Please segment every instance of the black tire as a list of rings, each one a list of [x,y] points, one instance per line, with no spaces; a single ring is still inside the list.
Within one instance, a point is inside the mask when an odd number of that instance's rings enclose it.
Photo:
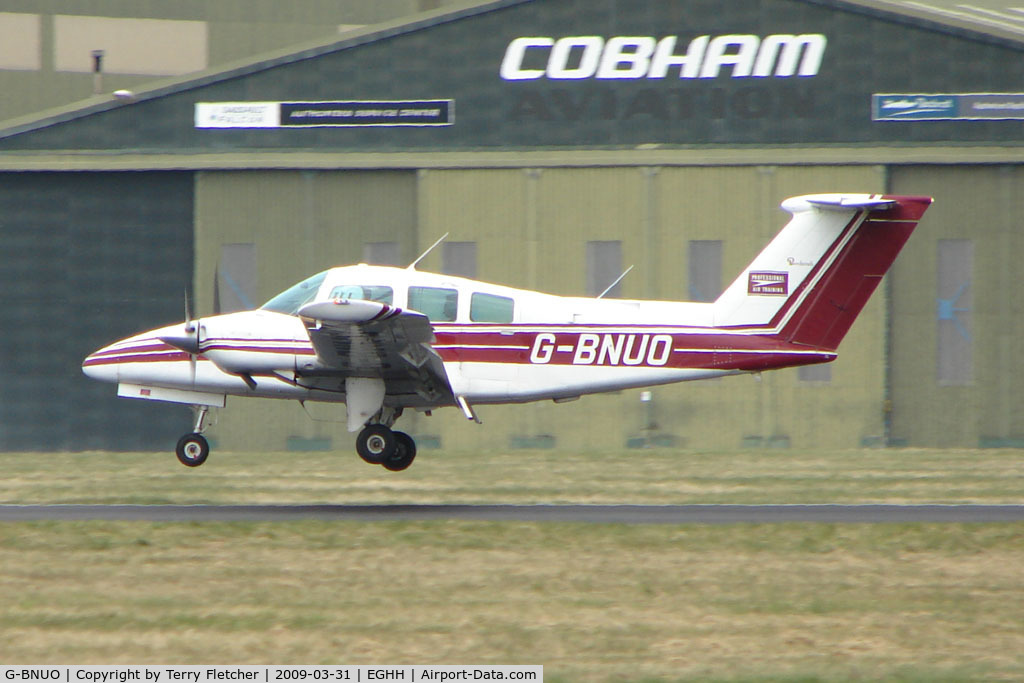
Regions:
[[[366,425],[359,434],[356,441],[356,450],[360,457],[369,464],[381,464],[389,457],[393,455],[396,448],[395,433],[384,425],[376,424]]]
[[[382,463],[383,467],[394,472],[405,470],[410,466],[415,458],[417,451],[415,442],[408,434],[401,432],[393,432],[396,442],[396,448],[394,454],[387,458]]]
[[[210,450],[208,442],[201,434],[195,433],[183,435],[179,440],[176,447],[176,455],[179,461],[184,465],[190,467],[197,467],[205,463],[209,455]]]

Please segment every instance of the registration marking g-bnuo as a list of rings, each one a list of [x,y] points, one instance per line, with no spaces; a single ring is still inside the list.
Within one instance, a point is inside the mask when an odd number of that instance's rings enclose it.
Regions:
[[[534,364],[547,364],[551,362],[556,353],[572,353],[572,365],[647,366],[666,366],[673,350],[673,337],[667,334],[631,333],[579,333],[572,344],[559,344],[557,336],[552,333],[539,333],[535,337],[530,354],[530,362]]]

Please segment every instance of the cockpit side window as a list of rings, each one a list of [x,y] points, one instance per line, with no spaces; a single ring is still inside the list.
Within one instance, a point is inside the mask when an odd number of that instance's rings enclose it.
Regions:
[[[327,275],[327,271],[323,271],[297,284],[279,294],[263,305],[261,309],[294,316],[303,305],[313,300]]]
[[[455,321],[457,313],[458,294],[457,290],[443,288],[421,287],[409,287],[408,307],[425,315],[433,322],[448,322]]]
[[[329,299],[333,300],[338,299],[348,300],[346,299],[373,301],[388,304],[392,304],[393,300],[393,291],[391,287],[387,286],[345,285],[341,285],[333,288],[330,294]]]

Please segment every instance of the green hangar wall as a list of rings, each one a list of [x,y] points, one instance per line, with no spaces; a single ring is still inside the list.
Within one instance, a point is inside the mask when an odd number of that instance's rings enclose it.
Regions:
[[[980,166],[933,166],[895,167],[889,172],[892,192],[912,193],[926,190],[938,198],[921,230],[901,256],[892,276],[891,342],[892,432],[898,443],[939,447],[949,445],[1024,446],[1024,366],[1017,360],[1024,351],[1021,334],[1024,329],[1024,306],[1015,291],[1024,245],[1020,227],[1024,198],[1024,167],[1017,163]]]
[[[193,174],[180,172],[40,173],[0,173],[0,244],[2,248],[0,323],[0,448],[7,450],[85,450],[112,447],[113,441],[125,449],[153,447],[155,434],[175,435],[182,414],[141,403],[112,408],[109,389],[80,381],[82,356],[111,341],[181,317],[184,295],[191,287],[193,248]]]
[[[180,317],[181,292],[191,283],[200,315],[252,306],[325,266],[364,261],[407,264],[447,231],[449,238],[420,267],[563,294],[597,294],[623,267],[636,266],[614,294],[630,298],[713,299],[786,221],[777,204],[787,196],[822,191],[894,192],[934,195],[935,204],[830,366],[658,388],[643,402],[640,391],[589,397],[575,403],[485,408],[485,426],[466,425],[456,410],[403,418],[402,426],[423,445],[474,449],[537,446],[603,448],[660,443],[712,449],[746,446],[849,447],[864,445],[1002,445],[1018,443],[1024,433],[1016,358],[1024,319],[1012,284],[1022,246],[1015,227],[1022,192],[1020,120],[1014,118],[1024,74],[1024,42],[1010,36],[892,10],[886,3],[813,0],[649,0],[502,0],[445,10],[233,67],[156,85],[128,101],[109,98],[0,129],[0,169],[23,184],[26,192],[0,191],[26,228],[1,232],[6,254],[26,243],[34,250],[12,278],[33,292],[43,289],[50,203],[74,206],[67,221],[109,219],[110,258],[136,258],[137,288],[122,285],[91,304],[125,314],[91,319],[74,298],[69,320],[89,330],[73,343],[39,320],[32,329],[66,360],[52,373],[52,390],[92,398],[86,413],[67,400],[79,439],[39,440],[38,447],[166,447],[189,426],[186,410],[156,405],[179,426],[150,423],[133,442],[109,427],[142,408],[81,377],[75,361],[103,342]],[[287,403],[234,399],[210,433],[226,449],[349,447],[341,410]],[[53,410],[52,397],[32,388],[32,371],[18,377],[29,398],[3,407],[22,427],[1,446],[31,448]],[[71,178],[167,178],[169,192],[108,185],[84,210],[73,203],[87,195]],[[177,241],[156,248],[131,241],[155,210],[174,212]],[[105,292],[106,270],[70,261],[84,291]],[[42,349],[6,342],[4,373],[17,348],[31,367],[48,368]],[[4,301],[0,319],[6,329],[36,315],[34,307]],[[143,277],[138,269],[177,273],[183,284]],[[18,197],[46,187],[49,199],[30,206]]]

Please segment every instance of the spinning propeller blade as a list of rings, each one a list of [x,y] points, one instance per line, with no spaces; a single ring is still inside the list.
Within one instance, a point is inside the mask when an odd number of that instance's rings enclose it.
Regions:
[[[200,336],[201,326],[199,321],[192,319],[188,295],[186,290],[184,302],[185,315],[184,328],[184,334],[178,335],[167,335],[160,337],[160,340],[167,344],[190,354],[190,360],[191,378],[194,384],[195,379],[197,359],[200,352],[201,341]]]

